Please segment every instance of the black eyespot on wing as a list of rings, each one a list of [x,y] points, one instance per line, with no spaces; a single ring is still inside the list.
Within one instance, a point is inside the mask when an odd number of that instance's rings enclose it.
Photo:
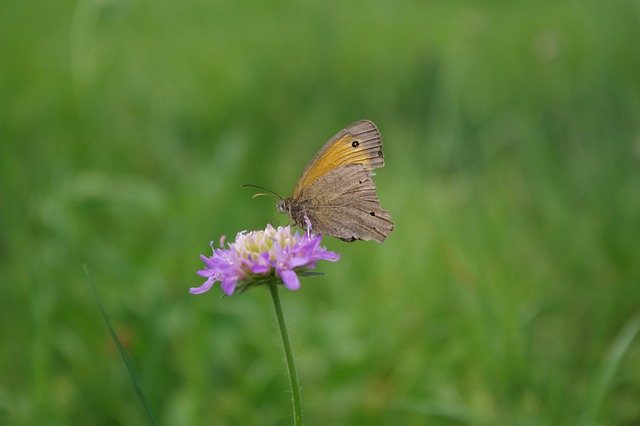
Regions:
[[[372,216],[376,216],[375,212],[373,211],[371,211],[370,214]]]
[[[378,150],[378,157],[383,157],[383,153],[381,149],[379,152]]]
[[[352,145],[353,148],[357,148],[359,145],[360,144],[359,141],[355,140],[354,140],[351,145]]]

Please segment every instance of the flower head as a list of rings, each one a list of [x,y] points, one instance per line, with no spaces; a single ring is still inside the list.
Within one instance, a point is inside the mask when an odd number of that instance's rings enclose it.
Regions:
[[[215,249],[212,242],[213,255],[209,257],[201,255],[206,267],[198,272],[199,275],[208,278],[202,286],[190,289],[191,294],[200,294],[210,290],[215,282],[221,282],[221,288],[228,295],[232,295],[237,288],[242,291],[250,287],[278,279],[290,290],[297,290],[300,286],[298,274],[314,268],[319,260],[338,261],[341,255],[326,250],[326,248],[319,245],[323,236],[319,234],[314,235],[309,232],[300,235],[298,231],[292,235],[290,226],[274,228],[269,224],[264,231],[240,232],[236,235],[236,240],[224,249],[224,236],[220,242],[220,248]]]

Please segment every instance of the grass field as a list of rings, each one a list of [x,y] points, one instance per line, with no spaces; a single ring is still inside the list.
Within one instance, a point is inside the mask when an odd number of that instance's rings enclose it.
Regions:
[[[341,262],[320,264],[324,276],[304,279],[300,292],[281,292],[301,380],[306,425],[639,425],[640,417],[640,3],[632,0],[491,2],[281,1],[272,2],[91,0],[47,2],[1,1],[0,6],[0,425],[142,425],[147,419],[91,292],[83,267],[88,269],[112,321],[133,362],[151,409],[161,425],[291,425],[288,382],[268,290],[259,289],[221,300],[219,286],[203,296],[189,295],[188,288],[201,285],[199,254],[210,254],[209,241],[244,230],[261,229],[270,221],[285,224],[271,198],[250,199],[253,191],[239,185],[253,182],[289,196],[302,169],[326,140],[349,123],[365,118],[375,121],[383,134],[386,164],[375,177],[382,206],[391,212],[396,228],[384,244],[323,239],[329,249],[342,254]]]

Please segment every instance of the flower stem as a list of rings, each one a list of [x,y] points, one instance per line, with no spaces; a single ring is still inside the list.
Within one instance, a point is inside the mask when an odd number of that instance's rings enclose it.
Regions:
[[[295,426],[302,426],[302,411],[299,385],[293,354],[283,313],[276,282],[269,283],[269,287],[273,301],[283,345],[289,376],[292,396],[294,423]]]

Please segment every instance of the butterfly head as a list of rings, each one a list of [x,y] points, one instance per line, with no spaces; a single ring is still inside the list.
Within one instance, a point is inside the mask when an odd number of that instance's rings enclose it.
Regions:
[[[290,215],[290,204],[288,199],[278,199],[276,203],[277,210],[281,213],[288,214]]]
[[[305,228],[306,223],[305,218],[306,213],[302,207],[292,198],[286,198],[284,199],[279,199],[276,204],[277,210],[281,213],[288,215],[295,225]]]

